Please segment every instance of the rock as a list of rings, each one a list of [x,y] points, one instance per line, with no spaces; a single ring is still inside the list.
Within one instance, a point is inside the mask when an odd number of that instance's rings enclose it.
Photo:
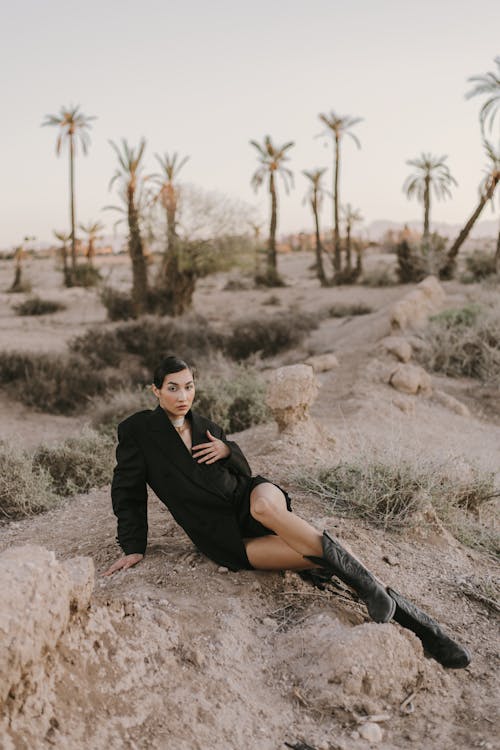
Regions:
[[[423,667],[423,651],[420,641],[411,633],[402,629],[396,629],[393,624],[380,624],[368,623],[353,627],[340,622],[334,615],[323,613],[309,619],[302,627],[293,629],[282,636],[287,656],[287,667],[299,691],[306,698],[310,696],[318,710],[329,712],[334,706],[349,711],[361,711],[368,715],[380,713],[381,709],[389,704],[396,706],[411,692]]]
[[[361,737],[366,740],[372,743],[378,743],[382,741],[383,735],[382,730],[378,724],[371,722],[366,722],[358,730]]]
[[[389,384],[398,390],[408,394],[415,394],[420,393],[424,395],[429,395],[432,391],[432,382],[429,374],[421,366],[406,364],[400,364],[392,373],[389,378]]]
[[[332,353],[325,353],[312,356],[305,360],[305,364],[311,366],[316,374],[317,373],[325,372],[340,366],[337,357]]]
[[[225,574],[229,572],[229,570],[227,567],[223,566],[219,566],[217,570],[217,572],[221,574]]]
[[[390,336],[383,339],[381,343],[385,350],[398,358],[402,362],[406,363],[411,359],[412,353],[412,347],[403,337],[395,336]]]
[[[268,384],[266,401],[272,412],[281,432],[309,419],[309,408],[317,396],[318,386],[312,366],[303,364],[280,367],[273,372]]]
[[[80,557],[71,558],[62,562],[62,566],[68,575],[71,583],[70,602],[72,610],[86,610],[90,605],[91,595],[94,588],[95,571],[93,562],[91,558],[79,556]]]
[[[2,635],[2,647],[0,651],[0,702],[6,699],[12,686],[18,682],[28,666],[37,663],[47,650],[53,649],[67,626],[70,616],[70,602],[72,583],[67,572],[57,561],[54,553],[34,545],[9,548],[0,555],[0,599],[2,603],[0,610],[0,631]]]
[[[470,411],[466,405],[462,403],[457,399],[450,395],[440,390],[435,390],[433,396],[435,401],[454,412],[462,416],[469,417],[470,415]]]
[[[410,292],[392,306],[390,313],[390,320],[392,327],[400,330],[404,330],[408,328],[418,328],[426,323],[429,315],[440,309],[446,297],[445,293],[437,278],[430,276],[420,282],[414,290]]]

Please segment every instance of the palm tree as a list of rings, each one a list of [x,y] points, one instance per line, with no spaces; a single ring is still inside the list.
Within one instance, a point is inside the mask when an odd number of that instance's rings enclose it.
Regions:
[[[355,125],[362,121],[363,118],[347,116],[338,116],[333,110],[328,114],[319,114],[319,119],[325,124],[333,139],[334,145],[333,188],[333,207],[334,229],[333,233],[334,255],[334,268],[337,274],[341,269],[341,247],[339,217],[339,185],[340,163],[340,147],[342,138],[345,134],[352,138],[358,148],[361,148],[359,139],[349,130]]]
[[[313,215],[315,224],[316,250],[316,267],[317,273],[321,286],[327,286],[328,282],[325,274],[322,257],[323,250],[320,237],[319,220],[319,212],[324,194],[324,189],[321,183],[322,177],[326,171],[326,168],[309,171],[304,170],[303,173],[310,181],[310,186],[306,195],[306,200],[309,201]]]
[[[105,228],[103,223],[99,221],[94,221],[87,224],[80,223],[80,228],[87,236],[87,251],[86,255],[88,264],[93,266],[93,260],[95,256],[95,244],[96,240],[101,239],[99,235]]]
[[[90,138],[88,132],[91,126],[90,122],[96,118],[92,116],[87,116],[79,111],[79,105],[66,108],[62,106],[59,115],[47,115],[41,126],[56,126],[60,128],[56,143],[56,155],[60,154],[64,139],[68,141],[70,171],[70,212],[71,234],[71,248],[72,270],[76,268],[75,202],[74,167],[74,161],[77,144],[81,144],[83,154],[87,154]]]
[[[133,282],[132,287],[132,301],[134,312],[136,316],[146,312],[148,291],[147,268],[143,242],[141,234],[141,214],[144,207],[144,201],[142,169],[142,161],[146,145],[146,140],[142,138],[137,148],[130,147],[126,139],[122,139],[121,148],[111,141],[109,141],[118,159],[119,166],[109,184],[109,190],[118,181],[120,185],[120,195],[125,207],[109,206],[107,207],[125,214],[129,229],[128,247],[132,265]]]
[[[352,271],[351,250],[351,233],[353,225],[363,221],[363,217],[359,210],[352,208],[351,204],[346,204],[346,206],[342,208],[343,217],[346,224],[346,258],[347,272]],[[357,271],[361,273],[361,253],[358,251],[357,260]]]
[[[178,186],[174,183],[177,179],[179,173],[182,168],[189,159],[189,155],[184,157],[178,161],[178,155],[176,151],[171,157],[167,152],[163,157],[157,154],[154,155],[161,168],[161,174],[153,174],[152,178],[158,186],[159,191],[157,196],[166,212],[167,228],[167,255],[174,251],[175,240],[176,236],[176,216],[179,194]]]
[[[289,184],[293,185],[293,173],[283,165],[289,158],[286,153],[295,143],[291,141],[281,146],[275,146],[272,142],[270,136],[266,135],[262,145],[251,139],[250,144],[257,149],[258,155],[259,167],[252,176],[251,183],[256,191],[268,177],[268,187],[271,199],[271,212],[267,259],[267,283],[272,284],[279,283],[277,268],[276,241],[276,234],[278,214],[277,189],[275,178],[275,174],[279,174],[282,178],[287,194],[289,190]]]
[[[403,186],[403,190],[410,200],[414,195],[424,206],[424,214],[423,237],[424,244],[428,244],[430,233],[430,213],[431,191],[433,191],[437,199],[451,197],[450,185],[458,185],[445,163],[447,156],[436,157],[428,153],[421,153],[420,157],[405,162],[409,165],[415,167],[417,171],[408,177]]]
[[[483,75],[473,76],[468,79],[470,83],[476,84],[466,95],[467,99],[480,95],[487,95],[488,97],[481,107],[480,114],[481,127],[484,135],[486,125],[491,131],[497,113],[500,108],[500,55],[494,58],[497,68],[497,72],[489,72]]]
[[[479,201],[475,209],[470,217],[447,252],[445,265],[440,269],[440,278],[444,279],[448,279],[452,277],[454,273],[456,265],[456,258],[460,248],[465,241],[474,225],[488,201],[493,201],[493,197],[500,178],[500,146],[496,151],[491,143],[485,139],[483,143],[488,160],[488,164],[484,171],[485,175],[479,186]],[[500,234],[497,243],[496,262],[498,270],[500,264]]]
[[[66,287],[71,287],[73,284],[72,276],[70,272],[68,267],[67,256],[67,246],[71,239],[71,232],[62,232],[54,230],[53,233],[56,238],[61,242],[61,246],[60,250],[62,258],[64,283]]]

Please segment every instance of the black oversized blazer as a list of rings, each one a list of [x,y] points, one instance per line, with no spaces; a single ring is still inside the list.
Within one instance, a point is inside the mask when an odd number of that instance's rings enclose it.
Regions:
[[[217,563],[233,569],[250,567],[237,521],[236,507],[248,486],[251,470],[243,454],[236,443],[227,440],[222,427],[192,411],[186,415],[191,421],[193,446],[208,441],[206,430],[229,445],[231,455],[210,465],[198,463],[192,456],[162,408],[158,406],[155,410],[138,412],[118,425],[117,463],[114,472],[111,489],[113,509],[118,521],[117,539],[125,554],[145,553],[147,542],[147,484],[151,487],[158,497],[168,508],[175,519],[201,551]]]

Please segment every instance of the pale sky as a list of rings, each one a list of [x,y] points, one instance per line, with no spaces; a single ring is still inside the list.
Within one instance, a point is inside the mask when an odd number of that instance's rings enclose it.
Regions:
[[[365,118],[354,130],[363,145],[359,152],[350,138],[344,141],[340,200],[359,209],[368,223],[378,219],[401,221],[421,218],[421,206],[407,201],[400,188],[411,168],[404,163],[424,151],[448,156],[448,164],[459,185],[450,201],[434,203],[431,220],[462,223],[474,208],[484,163],[478,118],[481,99],[465,100],[469,76],[495,70],[494,57],[500,53],[500,4],[495,0],[302,0],[209,0],[99,0],[15,0],[1,0],[0,69],[2,112],[2,156],[0,248],[18,243],[25,234],[50,241],[53,229],[69,229],[67,154],[55,157],[56,128],[40,128],[45,115],[58,113],[62,105],[79,104],[86,115],[95,115],[88,157],[77,158],[77,221],[102,220],[111,229],[114,218],[101,207],[115,201],[107,187],[115,168],[115,156],[107,140],[126,138],[135,145],[141,136],[147,137],[146,171],[156,171],[153,153],[176,152],[191,157],[182,174],[185,180],[255,205],[264,223],[268,216],[268,198],[263,188],[256,196],[249,183],[257,162],[249,141],[270,134],[277,144],[295,140],[289,164],[295,175],[295,188],[288,197],[280,187],[280,233],[312,229],[311,213],[302,202],[307,186],[301,170],[328,166],[327,183],[331,181],[332,141],[314,137],[323,130],[317,113],[331,111]],[[321,212],[325,229],[332,224],[330,201]],[[481,218],[492,219],[489,208]]]

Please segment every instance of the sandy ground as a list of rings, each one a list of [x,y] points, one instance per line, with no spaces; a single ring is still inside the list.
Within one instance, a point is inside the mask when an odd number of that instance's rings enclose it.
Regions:
[[[147,611],[165,611],[180,635],[169,661],[146,668],[147,688],[105,690],[87,667],[78,672],[83,691],[76,697],[67,690],[68,670],[56,662],[59,690],[51,705],[57,717],[57,729],[35,740],[17,734],[17,747],[206,749],[273,750],[301,740],[320,750],[370,748],[360,732],[364,719],[373,714],[384,732],[380,747],[389,750],[411,747],[438,750],[498,747],[498,617],[489,607],[464,593],[463,582],[499,574],[490,557],[461,545],[432,518],[404,533],[380,531],[358,520],[336,519],[327,503],[298,490],[290,472],[294,466],[313,462],[326,445],[304,446],[281,442],[275,425],[267,423],[234,436],[248,456],[254,473],[265,473],[291,492],[296,510],[320,528],[328,527],[349,543],[381,578],[428,610],[474,654],[467,670],[447,671],[424,655],[413,636],[400,644],[394,639],[402,631],[397,625],[369,626],[364,608],[342,587],[319,592],[292,573],[223,572],[196,551],[156,498],[151,498],[149,548],[145,560],[136,568],[108,579],[97,577],[93,612],[137,607],[137,615],[113,626],[118,650],[134,644],[138,680],[137,649],[149,660],[155,634],[148,624]],[[400,396],[384,381],[395,361],[381,351],[379,340],[388,333],[388,306],[408,291],[408,287],[322,289],[306,273],[312,257],[296,254],[279,258],[288,286],[277,290],[222,291],[226,278],[218,275],[199,282],[194,308],[215,323],[252,308],[274,313],[296,306],[312,312],[332,303],[362,302],[374,308],[372,314],[358,318],[326,320],[298,352],[289,352],[267,364],[272,365],[302,361],[307,354],[335,351],[340,367],[320,375],[321,389],[311,415],[336,441],[328,450],[332,461],[380,450],[397,458],[421,456],[442,460],[473,461],[488,470],[499,472],[500,430],[498,415],[489,405],[494,399],[473,382],[433,376],[433,385],[469,405],[471,417],[459,416],[428,398],[405,396],[412,408],[402,410]],[[47,514],[0,527],[0,549],[33,542],[55,551],[59,559],[89,555],[100,573],[118,556],[108,486],[74,498]],[[43,297],[65,299],[67,311],[40,318],[18,318],[12,311],[13,295],[0,294],[0,332],[2,349],[63,351],[68,340],[91,324],[105,322],[104,312],[93,291],[61,289],[51,261],[32,261],[27,273]],[[0,394],[1,439],[13,439],[30,448],[80,432],[86,416],[67,418],[33,412]],[[377,652],[386,655],[377,667],[378,683],[350,693],[345,675],[334,685],[335,664],[346,632],[363,634],[351,658],[350,675]],[[113,282],[124,283],[128,275],[126,258],[102,260]],[[450,305],[463,301],[472,289],[452,282],[445,285]],[[7,262],[0,263],[0,289],[7,287],[13,270]],[[81,642],[75,649],[76,670],[86,651]],[[387,647],[377,649],[376,637],[387,631]],[[280,298],[279,306],[262,305],[272,294]],[[77,725],[73,713],[80,705]],[[403,700],[415,692],[408,705]]]

